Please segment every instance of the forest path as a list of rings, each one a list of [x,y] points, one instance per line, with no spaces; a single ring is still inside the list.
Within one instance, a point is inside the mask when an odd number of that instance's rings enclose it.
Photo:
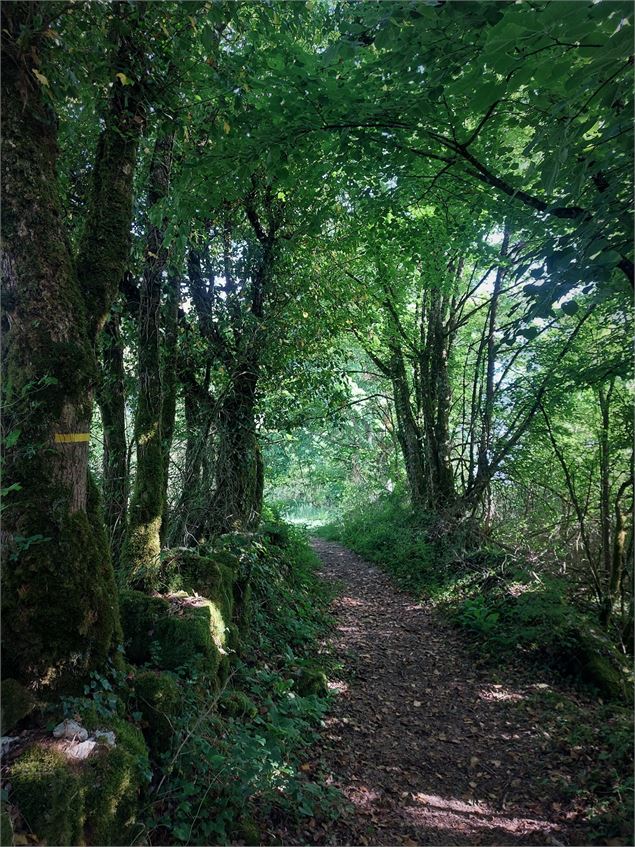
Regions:
[[[460,638],[426,605],[399,591],[387,575],[337,543],[315,539],[312,545],[323,563],[322,576],[340,587],[332,608],[337,622],[330,646],[344,667],[345,681],[330,683],[337,693],[311,767],[317,780],[319,772],[332,775],[332,782],[350,801],[352,810],[334,824],[315,821],[296,835],[305,843],[337,844],[532,845],[582,844],[583,832],[573,830],[576,812],[561,795],[557,783],[571,778],[577,762],[541,725],[539,710],[524,701],[541,685],[505,671],[505,685],[501,685],[493,669],[477,668]]]

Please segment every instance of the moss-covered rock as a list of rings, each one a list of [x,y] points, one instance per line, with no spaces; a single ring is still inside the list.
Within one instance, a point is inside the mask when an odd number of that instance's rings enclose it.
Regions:
[[[225,648],[229,651],[238,652],[240,647],[240,638],[241,634],[237,625],[232,623],[226,628],[226,637]]]
[[[196,598],[195,605],[180,604],[175,611],[161,618],[156,624],[156,640],[158,644],[158,660],[162,669],[171,670],[186,666],[197,659],[205,659],[204,667],[211,673],[217,673],[220,661],[220,651],[225,639],[225,629],[224,622],[217,605],[206,599]]]
[[[623,661],[615,648],[604,635],[598,632],[584,622],[578,623],[573,621],[565,628],[561,629],[558,641],[554,646],[550,658],[555,668],[561,673],[593,687],[606,699],[615,700],[628,700],[631,688],[627,681],[627,676]]]
[[[127,590],[121,592],[119,601],[125,648],[128,657],[134,664],[143,664],[151,659],[151,646],[156,636],[156,623],[169,612],[169,604],[162,598],[148,595],[139,591]]]
[[[223,692],[218,702],[218,706],[220,711],[230,717],[255,717],[258,711],[255,704],[244,692],[236,690]]]
[[[91,730],[100,729],[115,732],[115,747],[102,742],[83,760],[71,758],[63,742],[44,741],[34,744],[11,765],[10,781],[12,788],[12,798],[26,824],[40,842],[52,845],[72,845],[84,843],[100,845],[131,844],[138,834],[137,815],[141,796],[149,778],[148,751],[140,729],[116,717],[108,718],[99,717]]]
[[[174,733],[173,720],[179,714],[182,704],[182,695],[177,681],[171,674],[151,671],[147,671],[137,674],[134,684],[138,707],[146,726],[145,736],[152,752],[156,754],[170,749]]]
[[[580,628],[568,633],[564,643],[568,646],[568,671],[593,687],[606,699],[615,700],[627,700],[632,697],[632,687],[628,682],[623,660],[608,640],[591,629],[585,631]]]
[[[311,696],[313,695],[321,697],[325,696],[328,692],[328,680],[324,672],[317,668],[301,668],[297,674],[295,684],[297,691],[300,696]]]
[[[115,748],[100,743],[99,751],[86,760],[82,775],[84,795],[85,822],[84,835],[86,842],[97,845],[117,845],[134,843],[141,830],[137,817],[141,797],[150,777],[148,750],[141,731],[135,726],[117,718],[113,718],[101,723],[102,728],[114,731],[116,738]]]
[[[1,702],[1,735],[7,734],[16,724],[30,713],[35,708],[35,700],[31,693],[21,684],[16,679],[6,679],[2,681],[0,688]]]
[[[597,688],[604,696],[610,699],[624,699],[626,694],[626,687],[623,674],[609,660],[598,653],[590,652],[582,671],[582,677]]]
[[[229,553],[217,553],[212,556],[202,555],[196,551],[183,548],[178,548],[165,552],[162,568],[162,582],[165,589],[172,593],[183,591],[190,594],[196,593],[217,604],[226,622],[231,620],[233,612],[233,588],[239,561]]]
[[[283,549],[289,547],[290,541],[289,526],[286,524],[269,521],[262,524],[260,528],[260,533],[268,543]]]
[[[230,656],[226,654],[221,655],[218,669],[217,673],[218,681],[221,686],[226,682],[229,677],[231,670],[231,663]]]
[[[80,843],[84,822],[84,793],[80,774],[59,750],[40,744],[31,746],[12,766],[10,780],[12,787],[12,799],[16,804],[25,823],[40,841],[52,845],[72,845]]]
[[[124,591],[120,600],[125,643],[128,657],[136,664],[151,663],[162,669],[172,670],[205,660],[200,664],[210,673],[217,672],[227,637],[227,626],[221,603],[202,597],[183,593],[158,596],[149,596],[137,591]]]

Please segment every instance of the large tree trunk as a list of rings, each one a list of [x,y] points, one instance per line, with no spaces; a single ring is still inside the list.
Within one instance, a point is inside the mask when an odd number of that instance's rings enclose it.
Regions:
[[[389,369],[391,375],[397,427],[397,437],[403,456],[411,501],[414,508],[419,508],[425,505],[428,491],[428,477],[424,451],[422,434],[411,405],[411,400],[402,353],[398,348],[393,347]]]
[[[112,261],[106,286],[99,254],[93,262],[94,279],[86,306],[65,230],[56,170],[57,137],[55,116],[43,99],[41,85],[32,70],[45,46],[40,33],[27,34],[42,7],[38,2],[2,4],[3,211],[3,266],[5,315],[8,327],[4,341],[5,421],[13,447],[6,452],[5,483],[15,486],[7,503],[4,518],[6,560],[3,579],[4,673],[37,687],[72,689],[90,668],[100,665],[120,638],[115,583],[96,493],[88,478],[88,444],[96,369],[93,347],[96,328],[109,308],[124,267]],[[130,94],[126,110],[111,113],[101,137],[95,169],[96,183],[108,173],[116,184],[123,168],[132,168],[135,162],[104,160],[107,140],[113,133],[127,137],[129,111],[136,98]],[[101,212],[118,220],[118,229],[128,232],[131,220],[110,187]],[[127,191],[131,193],[132,173],[127,173]]]
[[[91,668],[100,666],[120,638],[115,583],[97,493],[88,476],[88,449],[93,389],[97,375],[94,348],[96,334],[105,319],[125,267],[132,208],[132,177],[142,118],[140,87],[133,84],[122,99],[116,85],[97,150],[91,206],[77,274],[64,226],[56,171],[57,139],[55,114],[44,102],[40,83],[31,71],[46,46],[32,21],[42,12],[40,3],[25,2],[2,5],[3,213],[5,309],[8,327],[4,341],[5,420],[15,445],[6,455],[6,482],[15,485],[4,516],[6,562],[3,581],[4,672],[36,687],[73,689]],[[121,35],[117,60],[134,67],[130,40]],[[122,15],[136,14],[134,7],[118,3]],[[123,232],[123,241],[112,246],[107,241]]]
[[[495,387],[494,383],[496,360],[496,346],[495,339],[499,300],[506,269],[504,262],[507,257],[509,245],[510,233],[509,227],[505,226],[501,250],[501,260],[496,275],[489,307],[483,343],[486,348],[485,377],[485,394],[481,419],[481,431],[477,462],[477,473],[482,475],[486,473],[487,466],[491,458],[493,417],[495,394]],[[487,502],[485,512],[485,521],[487,528],[491,524],[492,514],[490,491],[489,486],[484,491],[487,496]]]
[[[161,546],[160,534],[164,499],[164,455],[161,427],[162,401],[160,338],[162,277],[168,256],[163,246],[163,227],[149,223],[148,230],[145,266],[140,291],[138,350],[139,393],[135,420],[136,470],[134,487],[130,505],[128,529],[122,552],[122,564],[129,580],[136,585],[151,584],[153,575],[158,568]],[[153,207],[168,195],[171,168],[173,136],[167,135],[157,138],[150,171],[149,208]]]
[[[178,322],[178,314],[180,294],[180,277],[173,272],[168,274],[166,300],[164,312],[164,345],[162,361],[162,397],[161,420],[163,478],[161,531],[160,536],[162,545],[166,541],[168,529],[168,491],[171,450],[175,423],[177,388]]]
[[[169,546],[190,546],[200,534],[200,530],[203,525],[207,508],[207,493],[204,488],[205,475],[202,471],[205,458],[213,463],[213,456],[210,460],[210,433],[215,410],[214,399],[210,392],[211,360],[207,362],[204,378],[200,384],[196,377],[197,366],[191,352],[191,341],[187,333],[188,324],[184,321],[185,333],[183,346],[177,357],[177,376],[182,388],[186,433],[184,465],[180,480],[181,490],[170,524],[168,534]]]
[[[106,322],[127,266],[130,252],[134,178],[139,140],[145,123],[145,98],[140,78],[144,71],[143,39],[139,31],[139,17],[144,14],[145,3],[114,2],[113,6],[118,15],[113,28],[113,42],[118,45],[112,59],[113,88],[109,107],[98,143],[89,211],[78,253],[77,272],[86,303],[90,336],[95,338]],[[115,74],[125,67],[134,79],[132,84],[124,85]]]
[[[113,312],[104,330],[101,346],[101,374],[98,386],[97,397],[101,413],[103,432],[103,485],[104,513],[110,541],[113,563],[117,567],[126,528],[128,492],[128,458],[125,419],[125,381],[123,351],[119,312]]]
[[[256,391],[258,376],[258,367],[254,361],[248,359],[237,367],[222,403],[218,418],[219,443],[215,472],[215,491],[211,503],[208,527],[211,534],[220,534],[231,531],[252,529],[259,521],[262,505],[261,461],[255,422]]]
[[[181,477],[181,488],[179,496],[169,528],[168,539],[169,546],[190,546],[199,535],[205,518],[204,511],[205,493],[203,489],[202,467],[204,457],[208,448],[210,416],[208,410],[204,415],[198,398],[184,384],[183,399],[187,436],[186,441],[184,467]]]
[[[445,318],[447,309],[446,298],[436,291],[431,293],[429,315],[427,344],[429,349],[427,354],[429,363],[427,383],[424,387],[427,399],[423,406],[424,412],[428,459],[430,467],[430,505],[437,510],[445,510],[453,505],[455,498],[454,481],[450,458],[449,415],[450,409],[449,354],[448,332]]]

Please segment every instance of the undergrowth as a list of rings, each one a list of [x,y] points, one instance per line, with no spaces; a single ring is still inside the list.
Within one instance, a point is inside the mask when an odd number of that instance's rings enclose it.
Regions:
[[[181,714],[174,722],[171,748],[160,755],[146,816],[149,843],[220,844],[236,841],[255,844],[272,840],[264,831],[268,826],[302,816],[337,816],[340,795],[307,779],[301,768],[303,751],[313,742],[329,700],[322,671],[329,666],[328,656],[318,654],[318,642],[331,623],[327,611],[330,596],[316,575],[316,560],[301,531],[281,524],[269,524],[253,539],[228,538],[251,585],[250,626],[223,691],[207,690],[190,667],[177,676],[184,698]]]
[[[577,764],[575,780],[571,782],[563,779],[560,786],[563,796],[567,797],[584,809],[584,815],[589,824],[591,844],[609,843],[626,845],[632,843],[634,814],[633,745],[632,713],[629,708],[612,703],[582,703],[551,690],[538,690],[524,702],[514,704],[515,708],[539,712],[542,731],[548,733]]]
[[[529,564],[507,553],[493,542],[481,543],[467,528],[439,532],[438,519],[432,515],[414,515],[403,498],[390,495],[345,515],[338,523],[319,528],[315,533],[327,539],[337,540],[390,573],[400,587],[433,603],[455,626],[469,637],[465,640],[479,657],[499,663],[519,659],[547,673],[553,679],[560,677],[574,683],[599,703],[607,723],[593,729],[598,755],[597,767],[587,768],[571,791],[583,798],[587,816],[598,837],[621,837],[632,822],[632,732],[631,711],[627,706],[631,689],[623,658],[587,612],[576,607],[567,596],[565,582],[548,573],[537,573]],[[569,715],[567,729],[584,724],[583,715],[570,718],[574,705],[563,695],[561,702],[569,705],[556,715]]]

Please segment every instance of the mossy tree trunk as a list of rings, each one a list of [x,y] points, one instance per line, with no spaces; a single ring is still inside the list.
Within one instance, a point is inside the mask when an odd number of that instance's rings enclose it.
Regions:
[[[126,528],[128,493],[128,458],[125,419],[125,407],[126,403],[123,342],[121,337],[120,312],[113,311],[101,337],[101,371],[97,392],[97,397],[101,413],[103,432],[103,484],[104,514],[109,535],[113,564],[117,567]]]
[[[256,180],[253,192],[244,199],[244,211],[256,238],[251,250],[248,311],[241,313],[237,310],[232,313],[237,352],[232,363],[230,382],[225,392],[218,418],[218,447],[215,472],[215,489],[211,504],[208,528],[214,534],[237,530],[251,530],[257,526],[261,517],[264,482],[263,465],[256,424],[257,394],[262,352],[266,343],[265,307],[273,284],[280,223],[280,213],[267,187],[260,195],[260,207],[256,204],[260,188]],[[236,288],[230,259],[231,221],[226,216],[223,234],[226,293],[231,304]]]
[[[253,190],[243,201],[242,208],[256,238],[247,239],[247,249],[241,246],[240,279],[236,276],[232,255],[234,212],[226,205],[223,226],[223,298],[218,300],[215,280],[204,279],[200,252],[191,248],[188,257],[188,274],[190,295],[198,316],[200,332],[208,343],[210,356],[222,364],[227,381],[215,405],[216,450],[213,469],[214,488],[206,519],[197,536],[216,535],[231,531],[250,530],[257,526],[261,515],[263,490],[263,466],[256,424],[257,397],[262,358],[267,342],[265,307],[272,290],[283,208],[274,201],[271,188],[263,188],[254,176]],[[209,455],[202,455],[202,488],[206,489],[206,479],[210,472]],[[218,322],[219,311],[224,315],[225,321]]]
[[[215,397],[210,393],[211,356],[207,360],[203,379],[199,382],[196,376],[196,364],[189,348],[188,326],[185,322],[186,331],[182,352],[177,358],[178,380],[181,384],[187,436],[180,494],[169,529],[169,546],[190,546],[200,535],[208,505],[208,491],[206,487],[210,474],[206,469],[211,468],[211,475],[213,479],[212,425],[215,417]]]
[[[13,445],[6,453],[5,484],[14,486],[4,514],[3,640],[4,656],[3,672],[35,687],[65,689],[74,688],[89,669],[101,664],[121,637],[114,580],[97,494],[88,477],[88,443],[96,369],[94,346],[96,332],[107,313],[124,269],[113,260],[107,263],[101,249],[93,249],[91,285],[84,292],[65,229],[56,169],[57,153],[56,117],[46,102],[35,72],[48,42],[37,29],[36,20],[42,14],[41,3],[19,2],[2,4],[3,201],[2,205],[4,302],[8,328],[4,341],[5,421]],[[131,194],[133,155],[123,161],[108,157],[109,138],[134,136],[129,150],[136,149],[138,92],[128,92],[125,105],[114,94],[95,163],[95,185],[105,179],[122,186],[122,169],[127,169],[127,191]],[[114,218],[125,215],[127,207],[117,204],[116,192],[109,186],[98,214]],[[130,216],[118,222],[118,229],[130,231]],[[91,246],[89,223],[84,243]]]
[[[166,541],[168,529],[168,503],[167,499],[170,465],[170,458],[175,422],[177,390],[178,316],[181,279],[175,272],[169,272],[167,280],[167,286],[164,310],[164,340],[162,362],[162,393],[161,426],[163,461],[163,485],[162,498],[163,502],[160,537],[162,545]]]
[[[113,6],[117,13],[113,33],[117,46],[111,61],[113,82],[111,99],[98,142],[89,210],[78,252],[77,272],[86,303],[90,335],[95,338],[106,322],[127,268],[130,251],[133,210],[133,182],[139,142],[145,122],[145,98],[141,78],[144,73],[143,39],[139,30],[139,20],[145,11],[145,3],[114,2]],[[116,75],[123,66],[134,79],[124,85]]]
[[[161,429],[162,417],[161,351],[160,347],[161,301],[163,276],[167,261],[167,252],[163,246],[164,232],[162,224],[148,223],[145,265],[140,290],[138,349],[138,368],[139,390],[135,420],[136,470],[134,486],[129,511],[129,521],[122,553],[122,565],[128,579],[135,585],[150,584],[159,563],[161,544],[161,525],[164,501],[164,448]],[[169,133],[157,137],[150,170],[148,204],[150,210],[168,196],[172,159],[173,135]]]
[[[413,507],[418,508],[425,504],[428,487],[428,476],[426,467],[422,433],[411,405],[409,389],[402,352],[398,347],[394,346],[388,371],[392,382],[397,428],[397,435],[404,461],[410,496]]]
[[[258,379],[258,361],[247,359],[238,365],[228,388],[218,416],[218,449],[215,468],[215,490],[210,506],[208,527],[211,534],[220,534],[234,530],[252,529],[259,521],[262,505],[262,485],[260,479],[260,453],[255,422],[256,394]]]
[[[450,454],[449,422],[450,398],[449,363],[453,338],[451,327],[452,314],[451,295],[439,285],[423,293],[421,309],[420,335],[415,383],[417,394],[417,406],[423,421],[424,442],[428,472],[427,502],[429,507],[439,511],[451,511],[456,496]]]

